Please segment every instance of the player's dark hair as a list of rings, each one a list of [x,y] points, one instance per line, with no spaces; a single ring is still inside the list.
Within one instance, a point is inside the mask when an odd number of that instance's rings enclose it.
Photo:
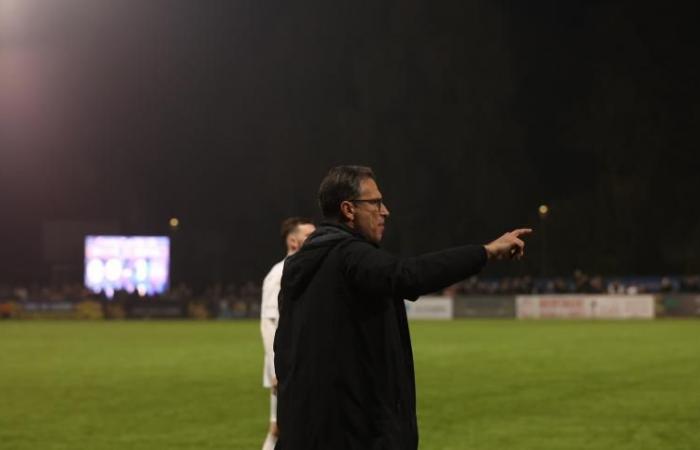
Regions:
[[[280,229],[281,236],[284,241],[291,233],[295,232],[299,225],[309,224],[313,224],[313,220],[303,217],[289,217],[282,222]]]
[[[319,205],[324,218],[337,220],[342,218],[340,208],[341,202],[358,198],[360,195],[360,184],[362,180],[369,178],[376,179],[373,171],[370,167],[349,165],[333,167],[321,182],[318,195]]]

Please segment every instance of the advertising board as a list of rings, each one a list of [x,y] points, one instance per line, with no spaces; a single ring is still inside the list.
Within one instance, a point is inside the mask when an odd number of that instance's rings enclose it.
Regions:
[[[482,295],[480,296],[459,296],[454,299],[453,308],[454,318],[515,318],[515,296],[509,295]]]
[[[437,296],[423,296],[414,302],[410,301],[405,301],[407,316],[409,320],[421,319],[434,320],[450,320],[453,316],[453,301],[451,297]]]
[[[700,317],[700,295],[694,294],[664,294],[659,299],[657,312],[659,316],[670,317]]]
[[[655,300],[653,295],[592,295],[582,294],[556,295],[529,295],[516,297],[516,309],[518,318],[558,318],[581,319],[650,319],[655,317]]]

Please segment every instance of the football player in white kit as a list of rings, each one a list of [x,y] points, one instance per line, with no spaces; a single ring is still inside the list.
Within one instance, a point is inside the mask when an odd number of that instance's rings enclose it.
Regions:
[[[263,281],[261,312],[261,331],[264,349],[264,361],[263,386],[270,389],[270,425],[262,450],[274,450],[278,434],[276,413],[277,405],[277,397],[276,393],[277,381],[274,366],[274,357],[273,344],[279,316],[278,305],[278,297],[283,269],[284,259],[273,266]],[[281,234],[286,243],[287,257],[298,251],[306,239],[316,228],[308,218],[292,217],[282,221]]]

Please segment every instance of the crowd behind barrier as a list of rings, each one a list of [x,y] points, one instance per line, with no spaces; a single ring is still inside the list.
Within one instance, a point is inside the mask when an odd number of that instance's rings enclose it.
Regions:
[[[138,292],[116,291],[110,299],[103,293],[96,293],[79,284],[48,287],[33,286],[29,287],[0,285],[0,318],[18,317],[23,318],[58,318],[62,316],[66,318],[105,318],[109,319],[140,318],[191,318],[200,319],[217,318],[221,319],[259,317],[260,309],[261,287],[252,281],[241,285],[231,284],[225,286],[217,284],[197,292],[185,284],[180,284],[161,295],[139,295]]]
[[[161,318],[230,319],[259,317],[260,311],[261,285],[251,281],[238,285],[232,283],[227,285],[217,284],[197,292],[184,284],[179,284],[162,295],[150,296],[141,296],[136,292],[116,291],[111,299],[101,293],[94,293],[80,284],[49,287],[35,286],[28,287],[0,285],[0,318],[33,318],[156,319]],[[652,277],[604,277],[576,271],[571,277],[535,278],[527,276],[517,277],[487,278],[472,277],[445,290],[440,294],[453,298],[471,298],[454,304],[456,309],[472,310],[476,313],[513,316],[514,307],[511,300],[498,303],[498,296],[571,294],[635,295],[644,294],[667,294],[662,302],[668,311],[683,309],[688,301],[680,298],[686,294],[700,294],[700,275]],[[691,300],[691,308],[695,308],[696,300]]]
[[[643,277],[634,276],[614,277],[605,277],[598,275],[590,275],[578,270],[568,277],[535,278],[528,276],[492,278],[486,278],[472,277],[449,288],[446,293],[453,295],[478,295],[549,294],[578,293],[601,294],[626,294],[630,295],[664,293],[700,293],[700,275]]]

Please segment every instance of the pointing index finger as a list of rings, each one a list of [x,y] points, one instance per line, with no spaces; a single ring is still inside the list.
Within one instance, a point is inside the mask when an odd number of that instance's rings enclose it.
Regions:
[[[517,229],[511,232],[514,236],[519,237],[523,235],[527,235],[533,232],[534,231],[530,228],[524,228],[520,229]]]

